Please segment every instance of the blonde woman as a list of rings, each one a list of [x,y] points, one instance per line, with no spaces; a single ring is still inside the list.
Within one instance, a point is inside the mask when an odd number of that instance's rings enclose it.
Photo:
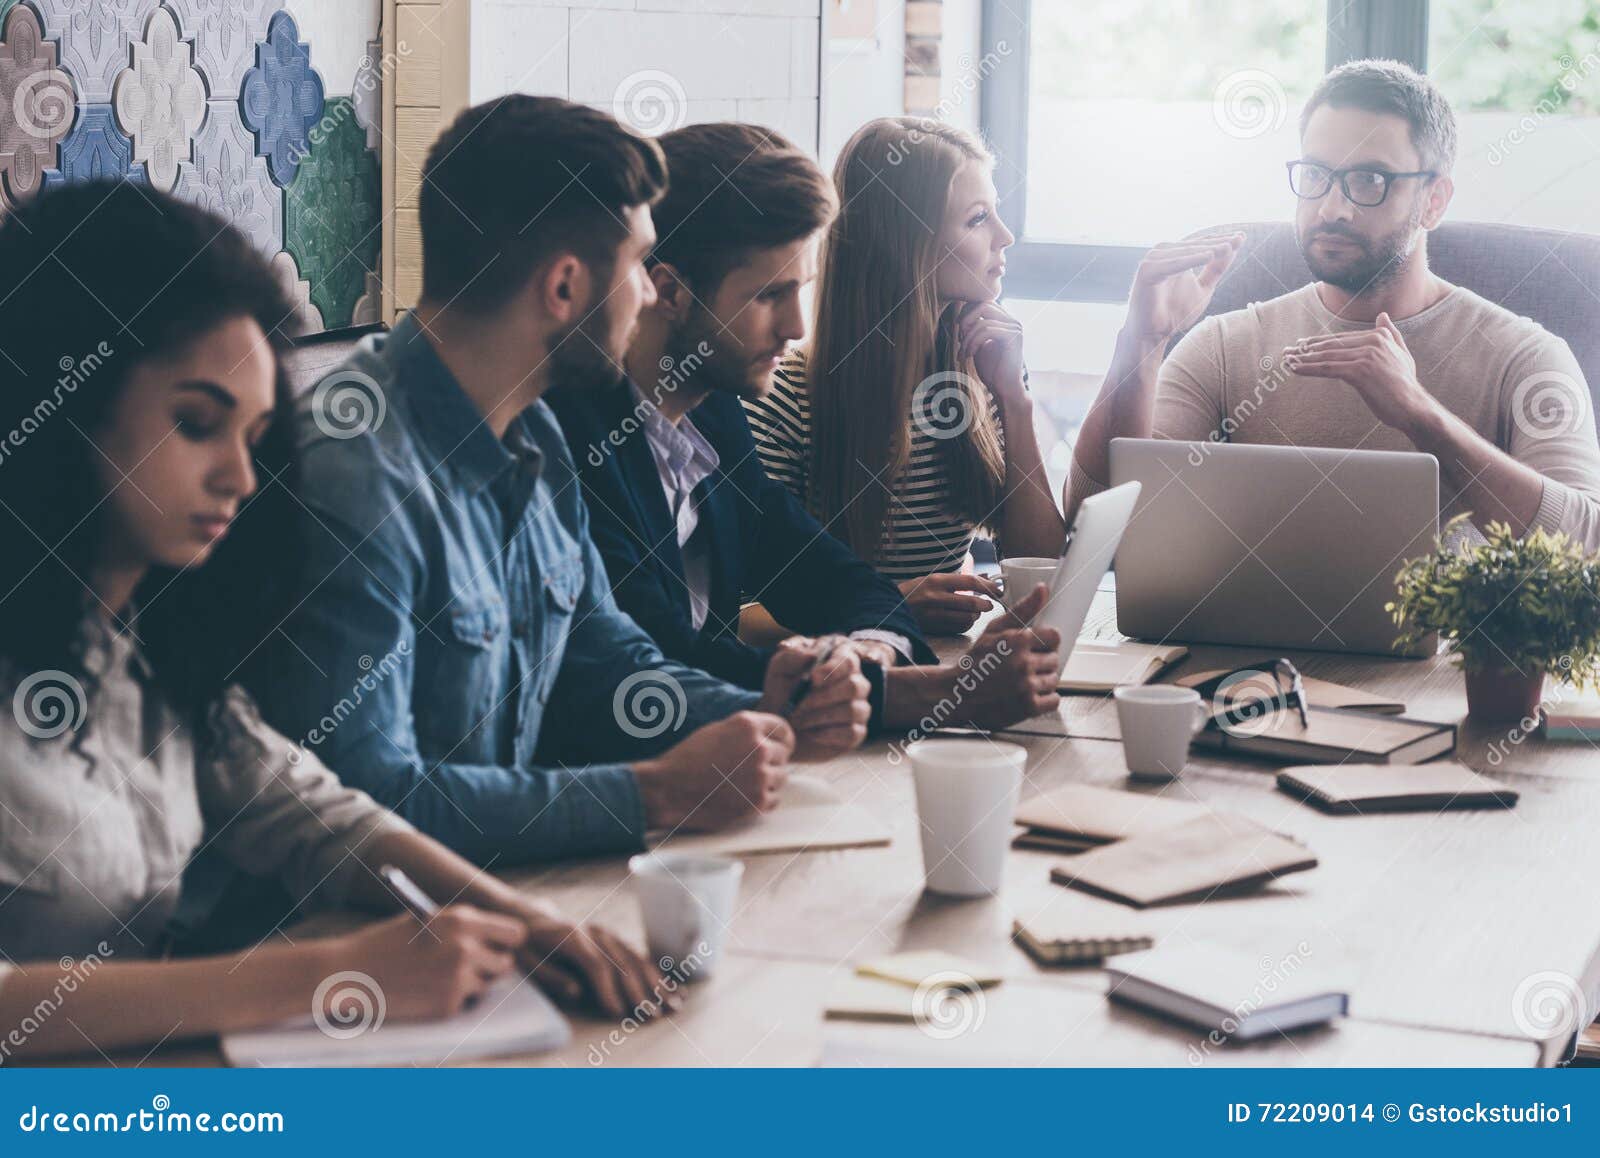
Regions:
[[[795,492],[830,530],[897,583],[925,631],[964,632],[989,606],[997,585],[967,572],[970,547],[980,528],[993,534],[1003,554],[1055,556],[1063,549],[1064,526],[1042,463],[1023,363],[1023,328],[997,304],[1012,234],[997,216],[991,153],[971,134],[938,121],[887,117],[864,125],[844,148],[833,173],[842,208],[828,235],[821,262],[814,338],[808,351],[785,360],[768,397],[746,403],[762,461],[769,474]]]

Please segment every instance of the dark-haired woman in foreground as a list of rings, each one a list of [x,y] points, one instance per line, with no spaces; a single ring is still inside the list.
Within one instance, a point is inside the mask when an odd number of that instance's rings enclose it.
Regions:
[[[24,1043],[7,1042],[7,1056],[123,1047],[260,1025],[309,1015],[320,982],[344,970],[368,974],[394,1019],[450,1014],[518,964],[561,999],[591,996],[614,1016],[645,1001],[654,976],[632,949],[604,930],[577,927],[472,866],[338,780],[310,754],[267,727],[231,680],[277,622],[295,551],[288,520],[286,401],[277,358],[278,326],[290,314],[266,265],[235,230],[195,208],[122,184],[95,183],[55,189],[0,222],[0,262],[11,288],[0,308],[0,697],[0,882],[0,1026],[30,1025]],[[375,872],[393,863],[448,906],[422,930],[411,916],[398,916],[342,937],[261,945],[241,955],[157,961],[179,899],[181,874],[194,852],[214,846],[247,872],[279,875],[296,897],[394,911],[398,906]],[[64,1016],[40,1018],[71,978]]]

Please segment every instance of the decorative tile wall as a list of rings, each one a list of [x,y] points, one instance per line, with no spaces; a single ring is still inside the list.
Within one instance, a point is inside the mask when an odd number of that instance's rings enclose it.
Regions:
[[[296,306],[287,328],[313,329],[346,325],[375,316],[381,248],[379,159],[382,70],[376,66],[379,0],[0,0],[0,213],[45,188],[65,182],[118,176],[164,189],[229,218],[267,256]]]

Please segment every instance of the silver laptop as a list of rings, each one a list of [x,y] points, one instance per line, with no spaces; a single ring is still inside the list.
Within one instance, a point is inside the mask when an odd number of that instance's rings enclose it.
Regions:
[[[1433,654],[1437,645],[1426,641],[1410,649],[1394,649],[1396,629],[1384,605],[1394,597],[1394,577],[1406,560],[1431,551],[1438,531],[1439,488],[1437,459],[1422,453],[1266,446],[1116,438],[1109,446],[1112,484],[1139,481],[1143,490],[1116,557],[1118,629],[1138,638],[1417,656]]]

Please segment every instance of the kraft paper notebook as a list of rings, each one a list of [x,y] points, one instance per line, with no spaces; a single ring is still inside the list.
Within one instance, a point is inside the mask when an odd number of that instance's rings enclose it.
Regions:
[[[1109,692],[1118,687],[1142,685],[1151,681],[1164,670],[1188,656],[1188,648],[1182,645],[1161,645],[1131,641],[1115,642],[1079,639],[1074,645],[1058,681],[1058,690],[1065,692]]]
[[[1309,702],[1317,707],[1340,709],[1353,709],[1384,714],[1398,714],[1404,712],[1406,704],[1402,701],[1362,689],[1303,675],[1302,680]],[[1265,694],[1265,689],[1256,681],[1242,681],[1231,688],[1227,698],[1231,704],[1252,694]],[[1216,669],[1186,675],[1173,681],[1176,685],[1192,687],[1224,675],[1228,669]],[[1270,660],[1263,660],[1259,665],[1263,671],[1270,669]]]
[[[1276,777],[1279,789],[1326,812],[1340,814],[1461,809],[1508,808],[1516,804],[1519,793],[1458,763],[1447,761],[1410,766],[1352,764],[1299,766],[1285,769]]]
[[[653,845],[677,852],[735,856],[888,845],[893,831],[870,812],[842,796],[833,786],[815,776],[792,775],[784,787],[780,806],[771,813],[759,815],[726,830],[710,833],[651,834]]]
[[[1363,763],[1416,764],[1455,751],[1456,726],[1370,712],[1318,707],[1313,699],[1306,725],[1292,707],[1269,711],[1254,719],[1236,720],[1225,729],[1215,720],[1194,737],[1194,747],[1301,764],[1359,762]]]
[[[1147,949],[1154,943],[1154,920],[1115,903],[1072,890],[1055,890],[1049,899],[1017,914],[1013,921],[1013,939],[1042,966],[1093,965],[1110,956]]]
[[[333,1013],[324,1029],[310,1018],[278,1028],[221,1035],[221,1050],[229,1064],[237,1067],[422,1066],[546,1052],[566,1046],[572,1034],[568,1023],[539,988],[514,974],[492,985],[473,1006],[452,1017],[433,1021],[394,1021],[381,1016],[382,1000],[355,974],[345,988],[344,999],[337,985],[325,995]],[[337,1015],[359,1013],[358,1019],[345,1024]]]
[[[1029,831],[1016,839],[1023,848],[1030,845],[1024,837],[1038,837],[1034,847],[1053,847],[1066,849],[1070,845],[1093,847],[1179,824],[1205,814],[1208,810],[1198,803],[1087,785],[1073,784],[1045,793],[1019,805],[1014,820]]]
[[[1256,890],[1278,877],[1316,867],[1316,857],[1303,846],[1240,817],[1214,812],[1179,825],[1131,838],[1089,852],[1052,868],[1051,878],[1058,883],[1139,908],[1155,905],[1199,901],[1212,897]]]

